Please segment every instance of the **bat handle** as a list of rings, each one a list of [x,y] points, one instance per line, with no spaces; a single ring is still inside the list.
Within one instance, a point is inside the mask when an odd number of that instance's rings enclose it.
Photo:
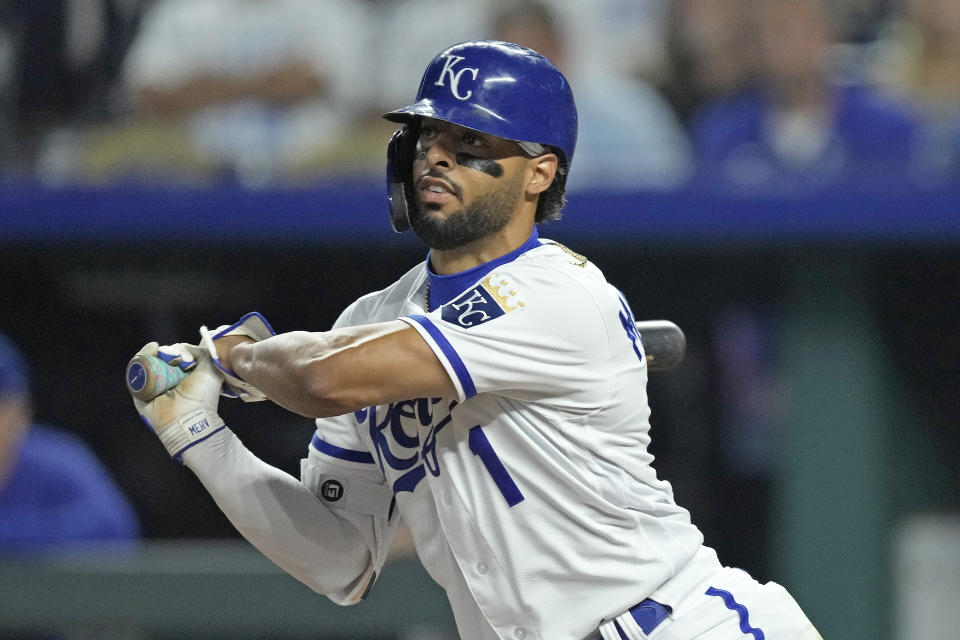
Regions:
[[[141,354],[133,357],[127,365],[125,378],[128,391],[135,397],[144,402],[148,402],[179,384],[188,374],[176,366],[172,366],[157,357]]]

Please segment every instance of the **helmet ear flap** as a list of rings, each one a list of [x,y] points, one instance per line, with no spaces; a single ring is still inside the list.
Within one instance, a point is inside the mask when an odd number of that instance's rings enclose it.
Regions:
[[[416,206],[414,199],[414,190],[412,182],[412,165],[414,157],[418,127],[414,122],[404,125],[393,134],[387,148],[387,165],[386,176],[391,225],[395,232],[401,233],[411,228],[409,213],[411,208]]]

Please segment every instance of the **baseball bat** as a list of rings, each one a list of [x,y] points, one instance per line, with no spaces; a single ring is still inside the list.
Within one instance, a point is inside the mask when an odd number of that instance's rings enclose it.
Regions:
[[[684,333],[675,323],[665,320],[636,321],[636,326],[642,341],[649,371],[654,372],[668,371],[678,366],[685,356],[686,342]],[[126,384],[129,392],[142,401],[147,402],[173,388],[189,374],[178,367],[170,365],[157,357],[145,355],[136,355],[129,361],[126,371]]]
[[[126,369],[126,385],[129,393],[144,402],[148,402],[176,386],[189,374],[176,366],[169,364],[157,357],[141,354],[133,357],[129,362]]]
[[[672,370],[680,364],[684,357],[686,348],[686,341],[684,333],[675,323],[665,320],[636,321],[636,326],[642,341],[649,372],[660,372]]]

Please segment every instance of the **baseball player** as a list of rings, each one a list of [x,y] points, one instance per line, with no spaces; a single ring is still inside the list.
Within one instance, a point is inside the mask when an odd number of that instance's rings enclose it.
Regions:
[[[450,46],[429,62],[414,103],[384,115],[401,126],[388,144],[387,180],[392,225],[400,232],[410,227],[430,248],[427,258],[386,289],[365,295],[346,309],[329,332],[277,334],[255,313],[204,335],[201,346],[148,344],[141,352],[193,371],[174,390],[136,407],[173,456],[191,468],[241,534],[274,562],[319,593],[342,605],[358,603],[374,588],[399,520],[410,529],[420,559],[448,596],[461,637],[468,639],[697,639],[819,640],[820,636],[788,593],[776,583],[759,584],[743,571],[724,567],[651,464],[644,350],[628,303],[587,258],[538,235],[537,223],[559,217],[576,141],[577,114],[570,86],[549,60],[526,48],[505,42],[473,41]],[[262,462],[241,443],[216,413],[220,394],[270,400],[294,412],[318,419],[298,480]]]

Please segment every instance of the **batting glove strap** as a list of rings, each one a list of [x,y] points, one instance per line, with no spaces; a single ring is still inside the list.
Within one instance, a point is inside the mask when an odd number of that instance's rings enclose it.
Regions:
[[[263,401],[267,398],[259,389],[244,381],[234,372],[223,366],[218,357],[214,343],[217,339],[228,336],[242,336],[251,338],[258,342],[277,334],[265,317],[258,312],[254,311],[246,314],[236,322],[230,325],[223,325],[211,332],[205,327],[201,327],[202,344],[210,351],[214,364],[221,372],[224,378],[224,384],[221,395],[228,397],[239,398],[247,402]]]
[[[225,423],[217,413],[208,409],[199,407],[182,415],[162,428],[158,430],[158,437],[172,457],[180,462],[182,453],[187,449],[204,440],[225,427]]]
[[[256,341],[260,341],[277,334],[264,316],[258,312],[254,311],[246,314],[239,320],[231,325],[223,325],[214,330],[212,339],[216,339],[227,336],[244,336],[252,338]]]
[[[221,364],[219,359],[215,359],[213,363],[221,373],[224,379],[224,385],[220,394],[226,397],[239,398],[246,402],[257,402],[266,400],[265,394],[254,386],[242,380],[233,372]]]

